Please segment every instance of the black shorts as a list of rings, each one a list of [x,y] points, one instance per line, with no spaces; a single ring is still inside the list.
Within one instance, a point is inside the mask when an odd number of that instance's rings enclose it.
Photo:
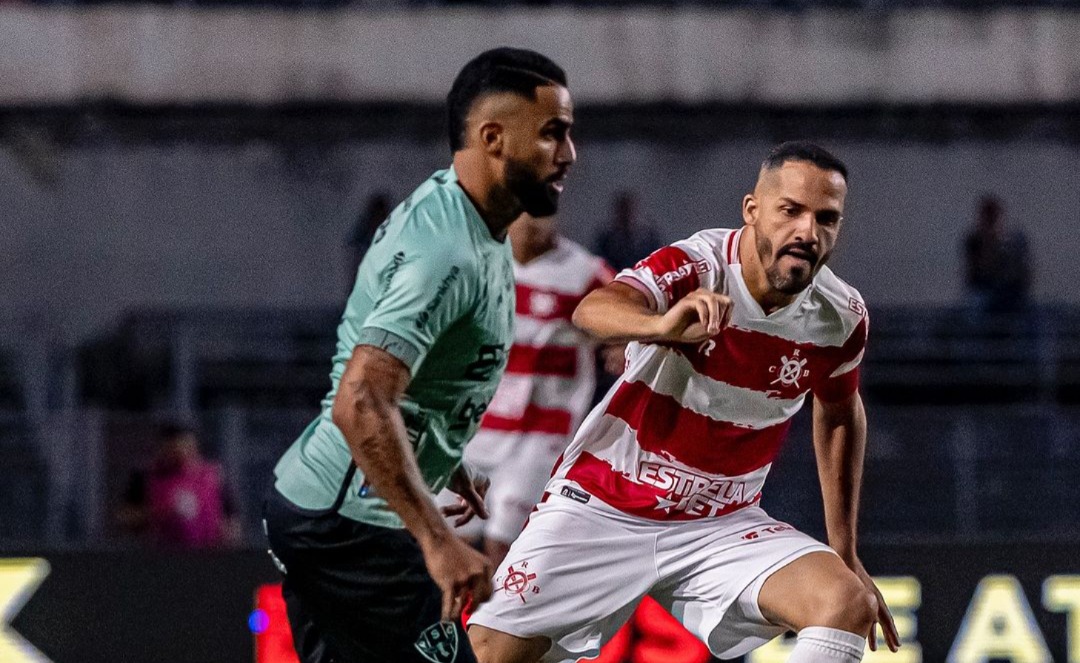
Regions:
[[[300,663],[476,663],[461,622],[441,622],[441,592],[428,573],[417,541],[406,531],[375,526],[347,519],[332,511],[324,513],[302,510],[272,489],[263,512],[272,554],[284,569],[283,593]]]

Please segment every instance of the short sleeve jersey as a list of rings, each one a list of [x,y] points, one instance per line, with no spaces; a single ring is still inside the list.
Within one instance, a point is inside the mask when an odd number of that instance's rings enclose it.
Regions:
[[[374,235],[372,245],[361,264],[337,332],[338,339],[331,375],[332,386],[317,417],[287,451],[275,468],[277,490],[300,508],[322,511],[335,507],[344,517],[385,527],[403,527],[399,518],[366,482],[362,472],[355,469],[344,436],[331,419],[332,407],[346,364],[359,344],[381,348],[406,363],[413,377],[399,406],[425,482],[434,493],[442,489],[459,465],[466,442],[473,436],[502,376],[512,342],[515,299],[512,259],[509,241],[496,241],[457,181],[453,168],[435,173],[393,212]]]
[[[564,485],[585,491],[630,515],[653,520],[684,520],[722,516],[758,502],[769,470],[785,439],[791,420],[810,394],[824,402],[842,401],[856,393],[868,330],[868,315],[861,295],[824,265],[810,284],[786,306],[766,314],[751,294],[743,276],[739,250],[743,230],[709,229],[657,251],[617,276],[615,280],[643,291],[661,313],[700,287],[728,295],[732,301],[731,321],[720,333],[699,344],[659,343],[629,343],[627,369],[601,403],[587,417],[556,468],[548,492],[558,492]]]

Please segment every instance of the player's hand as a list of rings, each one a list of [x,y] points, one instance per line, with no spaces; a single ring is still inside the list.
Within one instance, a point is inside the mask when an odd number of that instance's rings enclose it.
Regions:
[[[660,340],[682,343],[700,343],[717,334],[728,325],[732,313],[733,303],[730,297],[704,288],[700,288],[685,296],[659,318],[656,337]]]
[[[619,344],[606,345],[601,348],[600,352],[604,369],[607,373],[613,376],[619,376],[624,372],[626,364],[625,351],[626,353],[626,343],[617,343]]]
[[[485,555],[475,550],[462,540],[452,534],[435,540],[423,549],[425,562],[429,573],[442,592],[442,621],[453,621],[459,619],[463,609],[467,605],[476,606],[488,600],[492,593],[492,570],[490,562]]]
[[[444,517],[458,516],[454,522],[455,527],[463,526],[477,516],[486,520],[489,516],[484,500],[490,485],[490,479],[478,471],[468,467],[464,463],[453,473],[447,488],[459,496],[458,504],[441,507],[441,512]]]
[[[868,643],[871,651],[877,651],[877,627],[880,625],[886,643],[891,652],[897,652],[900,646],[900,641],[892,615],[875,583],[860,562],[857,559],[851,568],[863,583],[877,598],[878,611],[877,617],[867,636]]]

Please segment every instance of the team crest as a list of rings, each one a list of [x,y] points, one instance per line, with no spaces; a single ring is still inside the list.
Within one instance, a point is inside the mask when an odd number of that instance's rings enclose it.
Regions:
[[[540,593],[540,588],[534,582],[538,575],[529,571],[529,563],[527,559],[508,566],[505,574],[494,579],[498,589],[511,596],[518,596],[524,604],[527,596]]]
[[[421,655],[433,663],[452,663],[456,658],[458,647],[458,638],[457,631],[451,622],[438,622],[424,630],[414,645]]]
[[[794,386],[798,388],[800,379],[809,375],[809,370],[804,368],[808,360],[805,358],[799,359],[800,350],[795,348],[793,355],[790,359],[786,356],[781,357],[781,365],[770,367],[769,373],[778,375],[770,384],[780,383],[785,387]]]

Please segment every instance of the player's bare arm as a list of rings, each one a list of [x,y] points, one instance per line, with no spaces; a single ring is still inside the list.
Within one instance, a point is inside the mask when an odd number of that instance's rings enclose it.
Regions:
[[[831,404],[815,398],[813,408],[813,437],[825,511],[826,526],[829,544],[876,597],[878,609],[877,622],[881,626],[888,648],[895,652],[899,647],[899,638],[890,612],[880,592],[858,558],[857,549],[857,518],[866,444],[866,414],[860,394],[856,392],[848,398]],[[877,650],[876,630],[872,627],[867,635],[871,650]]]
[[[427,490],[408,439],[398,405],[410,379],[409,369],[399,359],[376,347],[361,344],[355,350],[346,367],[333,406],[333,421],[344,435],[355,463],[376,491],[400,517],[421,548],[429,572],[443,593],[443,619],[456,619],[470,596],[477,603],[487,600],[491,593],[491,570],[486,558],[471,549],[457,538],[446,524]]]
[[[637,341],[663,341],[685,343],[699,343],[720,332],[729,323],[732,307],[731,298],[704,288],[693,291],[678,301],[666,312],[661,314],[647,295],[631,286],[616,281],[594,291],[584,298],[573,314],[573,324],[601,343],[614,343]]]

